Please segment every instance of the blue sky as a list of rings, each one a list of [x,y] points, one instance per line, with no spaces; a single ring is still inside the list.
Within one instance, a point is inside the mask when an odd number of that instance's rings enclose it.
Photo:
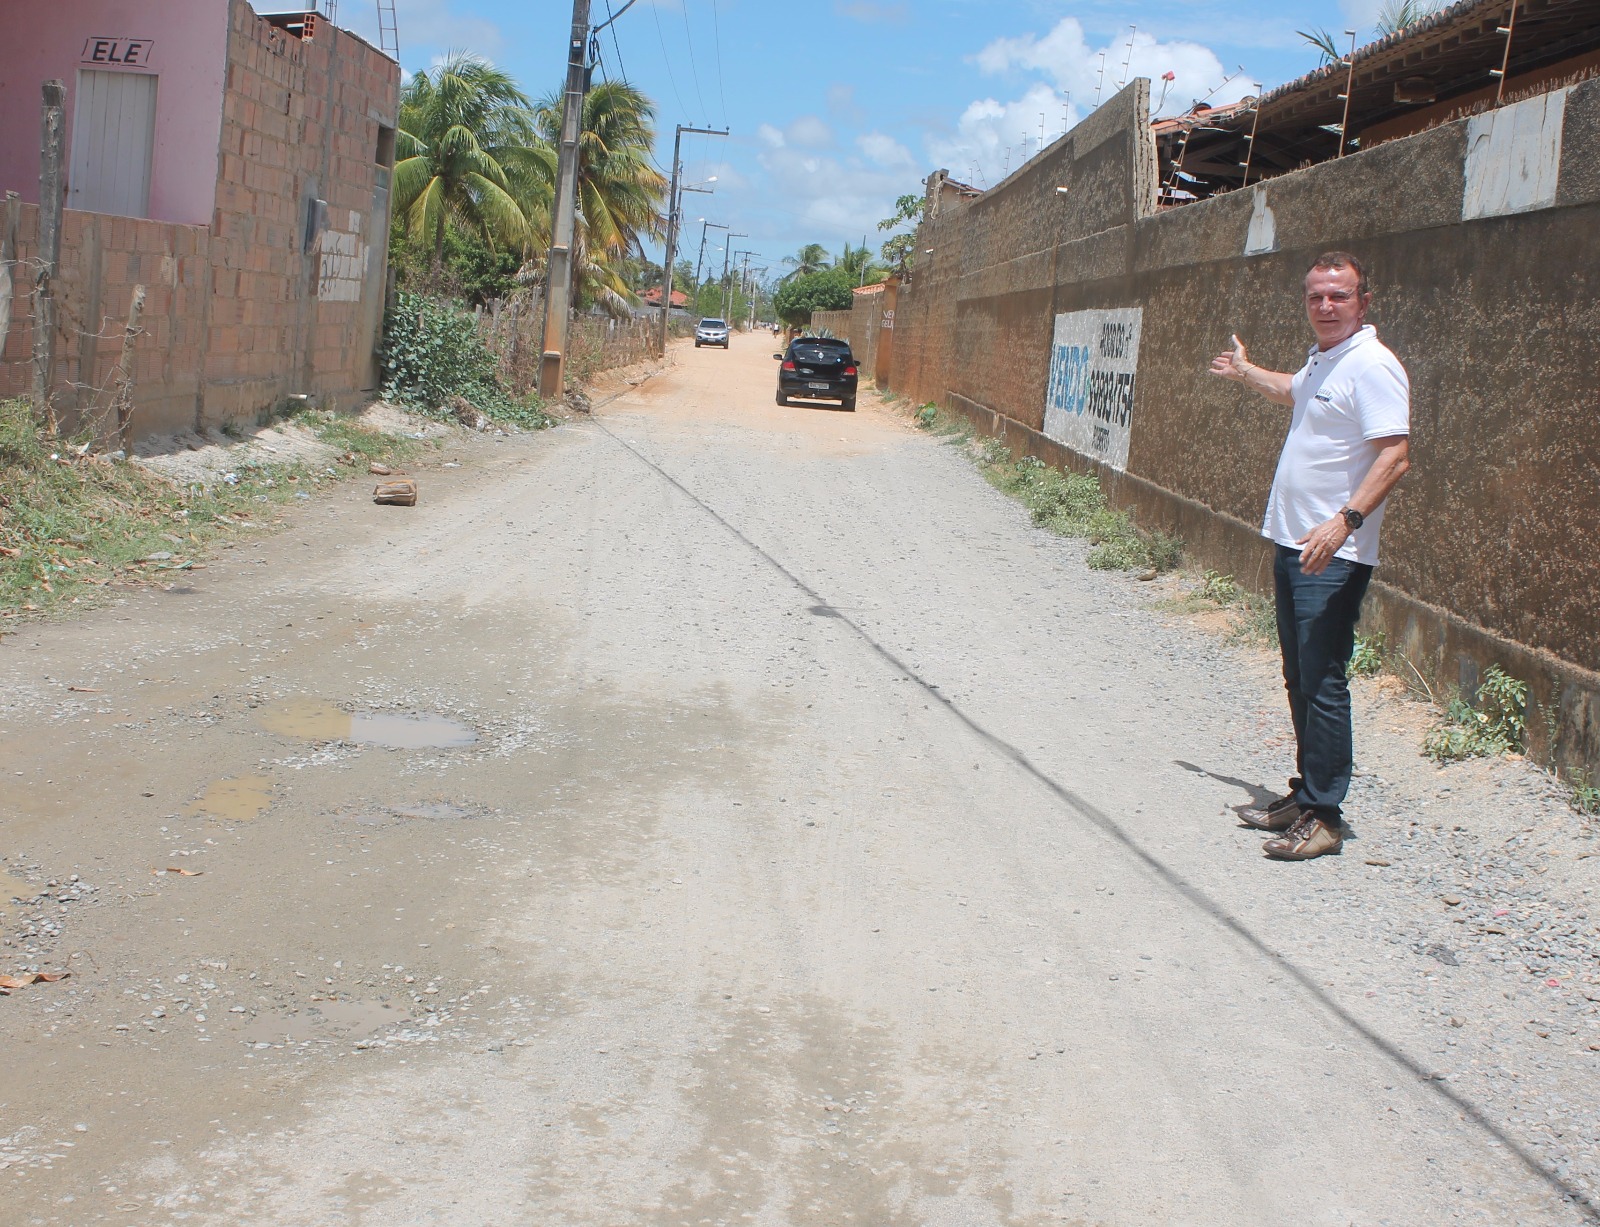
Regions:
[[[1108,99],[1125,76],[1150,76],[1158,96],[1164,71],[1176,72],[1163,111],[1176,114],[1200,97],[1222,102],[1294,79],[1320,63],[1297,29],[1355,27],[1368,42],[1380,0],[1291,0],[1254,4],[1201,0],[814,0],[639,0],[603,36],[603,73],[634,82],[658,103],[658,164],[668,170],[675,124],[732,129],[728,138],[684,137],[683,162],[688,183],[717,179],[713,193],[684,196],[687,255],[696,257],[703,217],[749,235],[734,245],[758,253],[750,265],[783,272],[782,257],[813,241],[837,253],[845,242],[879,244],[886,236],[875,228],[901,194],[921,192],[921,179],[939,166],[980,186],[992,185],[1039,149],[1041,122],[1047,143],[1095,107],[1097,90]],[[512,73],[536,98],[560,85],[572,0],[396,0],[403,68],[426,68],[451,48],[478,52]],[[338,0],[338,20],[375,41],[374,0]],[[608,0],[592,0],[594,22],[606,20]]]

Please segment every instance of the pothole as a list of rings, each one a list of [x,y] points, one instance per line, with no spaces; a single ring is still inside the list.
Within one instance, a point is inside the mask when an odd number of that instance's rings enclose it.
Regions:
[[[476,743],[478,734],[464,723],[434,713],[349,713],[328,702],[310,699],[296,699],[270,708],[261,715],[261,723],[270,732],[309,741],[342,741],[394,749],[443,749],[464,747]]]
[[[272,782],[264,776],[245,776],[219,780],[209,785],[201,797],[191,804],[188,810],[189,814],[202,814],[223,820],[247,821],[258,817],[271,804]]]
[[[455,821],[482,818],[491,813],[487,808],[446,801],[432,801],[339,811],[338,816],[362,826],[386,826],[407,821]]]

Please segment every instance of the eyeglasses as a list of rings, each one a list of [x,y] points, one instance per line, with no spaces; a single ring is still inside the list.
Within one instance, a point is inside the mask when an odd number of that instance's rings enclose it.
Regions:
[[[1335,304],[1343,304],[1349,302],[1356,296],[1354,291],[1337,291],[1325,295],[1319,294],[1307,294],[1306,298],[1307,304],[1315,306],[1327,302]]]

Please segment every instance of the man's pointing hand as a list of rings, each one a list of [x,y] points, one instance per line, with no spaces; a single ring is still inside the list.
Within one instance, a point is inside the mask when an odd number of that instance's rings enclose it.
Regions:
[[[1235,334],[1230,336],[1232,348],[1217,355],[1211,362],[1210,373],[1221,377],[1243,382],[1247,372],[1251,368],[1244,345]]]

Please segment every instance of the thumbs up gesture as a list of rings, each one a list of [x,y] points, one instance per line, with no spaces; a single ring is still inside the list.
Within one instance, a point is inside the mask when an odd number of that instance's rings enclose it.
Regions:
[[[1217,355],[1212,361],[1210,367],[1210,374],[1242,382],[1251,368],[1245,347],[1236,335],[1230,336],[1231,348]]]

